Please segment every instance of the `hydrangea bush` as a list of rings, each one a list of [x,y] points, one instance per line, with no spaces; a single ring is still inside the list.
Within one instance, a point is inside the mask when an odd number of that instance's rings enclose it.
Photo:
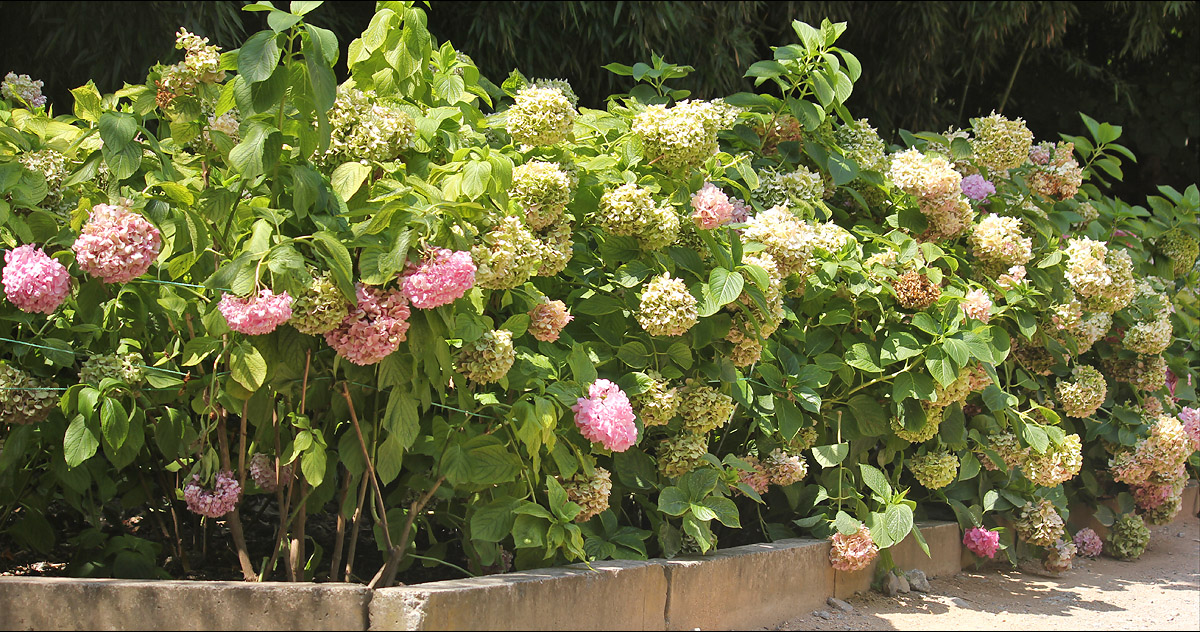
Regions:
[[[1036,140],[1022,121],[994,113],[943,133],[901,131],[893,146],[844,107],[862,70],[855,56],[834,46],[846,25],[793,23],[798,38],[747,72],[778,90],[701,101],[667,84],[692,69],[663,61],[607,68],[636,82],[600,110],[579,107],[564,80],[485,80],[468,57],[432,37],[414,3],[385,1],[342,61],[334,34],[312,23],[314,3],[293,3],[291,13],[259,3],[271,26],[229,52],[181,29],[182,62],[154,67],[144,83],[101,95],[91,83],[74,90],[75,104],[46,104],[36,80],[9,73],[0,95],[0,249],[5,250],[0,328],[0,531],[43,551],[58,537],[45,518],[68,510],[96,529],[139,511],[161,519],[168,545],[182,553],[181,525],[211,521],[226,527],[246,579],[302,579],[326,550],[334,559],[316,578],[341,580],[343,540],[309,548],[304,521],[323,513],[374,535],[388,583],[418,559],[479,573],[607,558],[643,558],[796,535],[832,538],[831,563],[843,571],[864,568],[907,536],[924,545],[916,519],[957,516],[975,555],[1033,551],[1058,570],[1098,548],[1096,535],[1070,537],[1068,505],[1096,507],[1117,496],[1141,524],[1170,520],[1200,442],[1196,405],[1198,189],[1169,187],[1136,207],[1104,193],[1132,155],[1118,143],[1121,128],[1082,117],[1088,135]],[[285,515],[273,537],[245,538],[240,509],[248,504]],[[1123,557],[1145,545],[1125,517],[1108,547]],[[332,68],[344,62],[351,78],[339,87]]]

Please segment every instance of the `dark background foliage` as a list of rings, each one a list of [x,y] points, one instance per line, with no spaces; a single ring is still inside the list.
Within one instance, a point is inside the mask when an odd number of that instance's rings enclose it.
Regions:
[[[869,118],[886,138],[894,139],[896,129],[943,131],[995,110],[1025,119],[1038,139],[1056,140],[1058,132],[1084,134],[1077,111],[1126,128],[1122,141],[1140,157],[1116,192],[1134,202],[1163,182],[1180,188],[1200,178],[1200,109],[1196,106],[1200,83],[1200,13],[1191,2],[434,2],[429,9],[430,31],[467,54],[497,84],[515,67],[533,78],[568,78],[585,107],[603,107],[604,96],[629,89],[628,80],[601,69],[605,63],[648,61],[652,50],[671,62],[692,65],[697,70],[677,87],[691,89],[696,98],[710,98],[753,88],[742,75],[752,62],[771,56],[770,46],[795,42],[791,19],[817,24],[824,18],[850,23],[839,45],[860,57],[864,72],[848,105],[854,115]],[[61,113],[70,102],[68,90],[93,78],[102,91],[116,90],[122,82],[141,83],[146,69],[157,61],[177,61],[172,34],[181,25],[228,49],[261,27],[264,14],[239,11],[242,1],[214,2],[0,2],[0,73],[14,70],[46,81],[45,91]],[[314,21],[336,31],[344,47],[366,27],[375,8],[372,2],[331,1],[317,11]]]

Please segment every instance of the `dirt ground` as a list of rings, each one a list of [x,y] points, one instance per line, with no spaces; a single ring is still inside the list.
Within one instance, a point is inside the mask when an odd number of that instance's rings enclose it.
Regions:
[[[1151,541],[1142,557],[1134,562],[1122,562],[1105,557],[1076,561],[1074,569],[1057,579],[1018,570],[965,570],[956,576],[932,578],[930,594],[911,593],[890,598],[878,593],[861,594],[847,600],[854,610],[845,614],[833,606],[812,614],[782,624],[777,630],[1116,630],[1200,630],[1200,518],[1179,518],[1167,526],[1151,527]]]

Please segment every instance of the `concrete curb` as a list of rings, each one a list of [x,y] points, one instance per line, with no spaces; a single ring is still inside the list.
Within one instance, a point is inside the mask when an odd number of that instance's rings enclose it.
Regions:
[[[0,630],[65,629],[323,630],[572,629],[654,630],[729,629],[772,626],[824,607],[829,596],[842,598],[870,589],[878,564],[854,573],[835,572],[828,562],[829,542],[809,539],[789,539],[720,550],[707,556],[639,561],[609,561],[375,590],[360,585],[175,581],[0,577]],[[973,561],[962,546],[959,526],[953,522],[918,523],[932,556],[926,557],[911,535],[890,551],[899,569],[922,569],[930,578],[954,574]],[[1200,512],[1200,489],[1193,482],[1185,492],[1182,516]]]

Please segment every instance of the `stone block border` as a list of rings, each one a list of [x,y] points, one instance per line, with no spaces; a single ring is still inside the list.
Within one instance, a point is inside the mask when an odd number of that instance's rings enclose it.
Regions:
[[[514,630],[586,629],[647,630],[733,629],[772,626],[823,607],[829,597],[846,597],[870,588],[875,566],[853,573],[834,571],[828,562],[829,542],[797,538],[720,550],[707,556],[639,561],[610,561],[374,590],[351,584],[305,584],[8,577],[0,578],[0,630],[59,629],[324,630],[440,630],[463,629]],[[902,569],[920,568],[931,578],[959,573],[964,558],[959,525],[948,522],[918,523],[932,555],[926,558],[911,535],[891,550],[894,561]],[[1200,512],[1200,488],[1193,482],[1185,492],[1182,516]]]

